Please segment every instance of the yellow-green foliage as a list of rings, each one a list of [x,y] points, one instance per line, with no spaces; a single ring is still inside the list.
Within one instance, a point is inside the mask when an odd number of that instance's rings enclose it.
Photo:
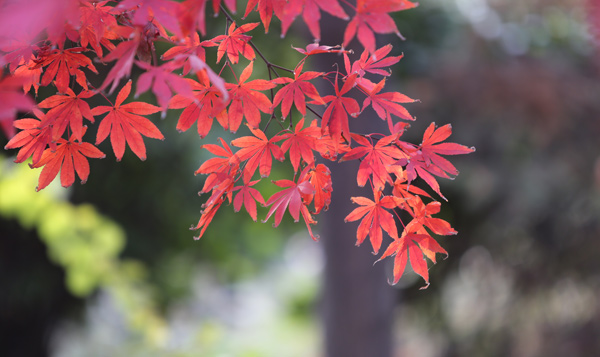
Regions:
[[[145,280],[145,267],[141,263],[130,260],[122,260],[118,257],[124,246],[126,238],[124,231],[117,223],[102,215],[91,205],[84,204],[76,206],[66,200],[67,191],[59,186],[57,181],[39,193],[34,190],[39,172],[24,165],[16,165],[0,156],[0,216],[17,220],[24,229],[36,229],[39,237],[47,246],[49,258],[58,265],[64,268],[66,276],[65,284],[71,293],[80,297],[87,296],[100,287],[112,295],[117,305],[121,309],[133,330],[138,331],[149,341],[161,343],[164,339],[164,323],[155,310],[150,289]]]

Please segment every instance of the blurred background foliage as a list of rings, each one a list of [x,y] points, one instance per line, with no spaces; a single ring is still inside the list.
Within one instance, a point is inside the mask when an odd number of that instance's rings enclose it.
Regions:
[[[406,55],[394,69],[392,88],[422,101],[408,108],[418,118],[406,135],[417,143],[429,122],[454,125],[451,140],[478,148],[474,154],[452,160],[462,173],[453,182],[442,182],[442,190],[450,202],[442,213],[459,232],[458,236],[439,240],[451,255],[430,270],[432,285],[426,290],[417,290],[423,284],[410,272],[393,288],[397,297],[393,337],[397,356],[588,356],[600,354],[600,219],[600,99],[599,54],[587,31],[585,0],[426,0],[415,9],[393,15],[406,42],[389,35],[378,38],[380,46],[392,41],[395,53]],[[130,152],[116,165],[105,142],[106,159],[93,161],[89,182],[67,190],[54,186],[35,194],[37,173],[22,164],[16,167],[5,157],[0,172],[0,337],[5,355],[110,356],[319,356],[322,344],[318,315],[320,277],[323,261],[320,244],[311,241],[303,226],[293,225],[289,216],[277,230],[224,206],[200,241],[194,242],[189,227],[197,222],[203,198],[196,197],[203,179],[192,174],[209,155],[199,147],[220,135],[230,141],[230,135],[217,128],[210,139],[199,142],[193,129],[181,135],[174,130],[175,110],[164,120],[154,118],[167,139],[163,142],[147,140],[148,162],[139,162]],[[285,39],[279,42],[276,22],[268,36],[253,32],[257,45],[272,62],[292,68],[301,57],[290,46],[305,47],[307,35],[304,25],[297,21]],[[289,163],[276,166],[271,180],[288,175],[291,169]],[[224,29],[223,18],[210,19],[214,36]],[[254,79],[264,75],[264,68],[257,60]],[[139,100],[154,100],[148,93]]]

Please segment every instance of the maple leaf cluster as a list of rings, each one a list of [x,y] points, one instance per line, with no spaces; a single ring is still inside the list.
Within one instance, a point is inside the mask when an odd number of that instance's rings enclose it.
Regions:
[[[252,134],[202,147],[215,156],[203,162],[195,173],[207,175],[200,193],[207,197],[198,224],[192,228],[202,236],[224,202],[232,203],[236,213],[244,207],[253,220],[258,220],[257,204],[268,207],[265,222],[274,216],[274,227],[280,224],[287,210],[296,222],[302,218],[313,240],[319,237],[311,231],[316,219],[312,218],[329,207],[333,188],[330,169],[325,162],[360,160],[356,184],[372,187],[373,198],[352,197],[359,206],[346,217],[346,221],[360,221],[357,231],[357,245],[369,238],[374,254],[384,245],[383,230],[390,238],[380,259],[394,256],[394,283],[400,279],[409,260],[414,271],[429,283],[426,257],[435,263],[437,253],[447,254],[432,236],[457,234],[447,221],[432,217],[440,211],[440,203],[412,182],[419,178],[439,197],[444,198],[435,177],[452,178],[459,172],[443,155],[467,154],[475,149],[444,141],[451,135],[451,127],[430,125],[419,145],[401,140],[409,121],[414,120],[403,104],[416,101],[405,95],[384,88],[391,69],[403,56],[391,56],[392,45],[375,48],[375,34],[400,33],[389,14],[417,6],[408,0],[357,0],[355,4],[336,0],[247,0],[244,17],[256,10],[262,22],[238,24],[232,17],[237,5],[235,0],[212,0],[212,12],[221,14],[228,26],[225,33],[212,38],[206,37],[206,0],[140,0],[100,1],[73,0],[19,1],[0,0],[0,64],[5,69],[0,81],[0,126],[10,140],[5,148],[18,150],[15,162],[31,160],[30,167],[41,169],[37,190],[45,188],[59,175],[62,186],[73,185],[76,174],[85,183],[91,171],[88,160],[106,157],[96,146],[109,138],[115,158],[120,162],[128,146],[139,159],[146,160],[144,137],[163,140],[163,134],[147,115],[174,109],[181,110],[175,128],[182,133],[195,126],[200,139],[208,136],[215,124],[235,134],[244,124]],[[274,14],[281,22],[282,35],[300,15],[317,42],[295,50],[303,56],[292,70],[269,62],[252,41],[252,33],[261,23],[267,33]],[[348,21],[341,46],[319,45],[321,11]],[[281,189],[266,200],[256,185],[270,176],[274,160],[279,162],[290,161],[293,177],[272,182]],[[360,134],[352,131],[350,123],[369,107],[387,124],[387,133]],[[342,68],[328,73],[304,70],[310,59],[325,53],[338,53],[344,58]],[[251,79],[257,53],[266,66],[270,79]],[[151,90],[158,105],[128,100],[135,79],[135,96]],[[355,36],[364,48],[360,57],[353,61],[347,48]],[[40,87],[52,87],[57,93],[37,102],[30,93],[37,95]],[[95,85],[90,72],[98,75],[97,65],[108,66],[108,73]],[[206,63],[206,51],[216,51],[218,72]],[[88,125],[98,124],[95,141],[85,137]],[[156,53],[155,42],[167,43],[170,48],[159,57]],[[235,82],[226,82],[221,76],[224,70],[231,71]],[[134,65],[143,72],[136,78],[130,78]],[[403,210],[412,218],[405,224],[399,217]],[[16,120],[18,111],[33,114]],[[89,106],[99,100],[107,105]],[[363,96],[362,104],[355,98]]]

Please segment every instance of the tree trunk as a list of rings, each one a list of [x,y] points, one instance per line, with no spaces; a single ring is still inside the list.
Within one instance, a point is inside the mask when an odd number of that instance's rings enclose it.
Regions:
[[[360,194],[356,188],[356,165],[332,165],[333,189],[332,203],[321,235],[325,251],[325,268],[323,292],[323,315],[325,327],[325,348],[327,357],[388,357],[392,355],[392,333],[394,294],[395,290],[387,284],[383,263],[372,265],[377,258],[371,254],[371,248],[367,240],[362,247],[355,247],[357,225],[352,223],[344,224],[343,218],[354,208],[348,197]]]
[[[356,178],[358,167],[358,161],[329,165],[332,173],[333,187],[332,202],[329,211],[322,215],[322,242],[325,252],[325,268],[322,298],[322,309],[325,328],[325,349],[327,357],[388,357],[392,355],[392,333],[394,298],[396,290],[388,285],[383,262],[372,266],[376,259],[367,240],[360,248],[355,247],[357,223],[344,224],[344,217],[357,207],[349,201],[352,196],[372,196],[368,191],[358,189]],[[333,45],[341,43],[347,22],[323,13],[322,30],[322,45]],[[363,114],[356,118],[349,118],[351,130],[358,133],[381,132],[386,131],[384,122],[373,115]],[[331,63],[316,63],[318,70],[327,72],[332,70]],[[343,72],[343,58],[339,55],[336,61]],[[360,105],[365,97],[356,97]],[[363,49],[356,46],[359,54]]]

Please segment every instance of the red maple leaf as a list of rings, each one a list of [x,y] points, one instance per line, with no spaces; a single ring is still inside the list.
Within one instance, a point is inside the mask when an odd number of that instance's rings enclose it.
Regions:
[[[205,14],[206,4],[207,0],[187,0],[181,3],[182,9],[183,9],[179,15],[179,21],[184,35],[187,35],[191,32],[196,32],[196,30],[200,31],[202,35],[206,35],[206,27]]]
[[[275,14],[281,21],[281,36],[285,37],[288,29],[298,15],[303,14],[303,18],[316,42],[320,41],[321,36],[319,23],[321,16],[319,9],[327,12],[332,15],[348,21],[348,16],[339,4],[338,0],[321,1],[315,0],[288,0],[286,1],[275,1],[273,5],[273,10]]]
[[[361,57],[350,66],[350,61],[347,53],[344,53],[345,66],[347,74],[356,73],[362,78],[367,72],[370,73],[386,76],[390,76],[391,72],[387,68],[399,62],[403,55],[397,56],[386,57],[392,50],[392,45],[388,44],[388,45],[381,47],[371,54],[366,49],[361,55]]]
[[[432,262],[436,263],[436,253],[440,253],[448,255],[447,251],[443,248],[430,236],[426,234],[411,234],[405,234],[390,244],[382,256],[378,261],[390,256],[395,256],[393,273],[394,275],[394,285],[398,282],[403,274],[408,260],[410,257],[411,266],[414,271],[424,279],[427,285],[420,289],[426,289],[429,285],[429,277],[427,263],[423,255],[428,257]]]
[[[406,109],[398,103],[410,103],[415,102],[415,100],[399,92],[391,92],[379,93],[383,88],[385,84],[385,79],[383,79],[368,92],[368,97],[364,99],[362,111],[370,104],[380,118],[387,121],[390,132],[394,132],[393,128],[394,124],[391,118],[391,114],[392,114],[402,119],[409,120],[415,120]]]
[[[474,147],[470,147],[454,143],[439,143],[448,138],[452,132],[452,127],[450,123],[436,129],[435,127],[435,123],[431,123],[424,133],[423,140],[420,146],[421,154],[426,165],[434,165],[451,175],[458,175],[458,171],[448,160],[438,155],[452,155],[467,154],[475,151]]]
[[[225,80],[216,73],[201,59],[194,55],[190,55],[188,58],[191,68],[196,72],[205,72],[209,79],[212,84],[221,92],[224,99],[225,100],[229,99],[229,94],[226,88],[225,84]]]
[[[260,23],[251,23],[245,24],[237,28],[235,22],[230,25],[227,35],[220,35],[210,40],[215,43],[219,43],[219,46],[217,50],[217,64],[226,53],[230,62],[234,64],[238,63],[240,54],[249,60],[255,59],[255,53],[251,46],[248,42],[252,37],[243,33],[250,31],[258,26]]]
[[[59,94],[49,97],[37,105],[41,108],[50,108],[41,124],[41,129],[49,125],[52,129],[52,137],[55,141],[63,135],[68,124],[78,141],[81,141],[84,130],[83,119],[84,117],[93,123],[94,119],[93,115],[88,104],[84,99],[94,96],[95,92],[84,90],[76,95],[71,88],[67,88],[64,94]]]
[[[206,25],[205,16],[207,0],[187,0],[182,3],[183,10],[180,14],[179,20],[184,34],[191,32],[196,29],[202,33],[202,35],[206,35]],[[213,0],[212,3],[213,11],[216,16],[220,11],[221,0]],[[235,13],[236,11],[236,0],[225,0],[225,5]]]
[[[54,78],[56,78],[55,84],[59,92],[65,93],[69,86],[70,76],[75,75],[78,83],[83,87],[87,89],[87,82],[85,74],[78,67],[86,67],[96,73],[98,73],[96,69],[89,58],[81,53],[87,50],[82,47],[77,47],[65,49],[60,48],[43,54],[39,60],[37,66],[34,66],[33,69],[48,66],[45,71],[41,79],[41,85],[46,86],[51,83]]]
[[[295,78],[280,77],[273,80],[270,82],[283,85],[285,86],[278,91],[273,99],[273,106],[281,105],[282,117],[286,118],[290,111],[292,103],[293,102],[300,113],[304,116],[306,115],[306,110],[305,95],[313,99],[313,103],[323,105],[325,104],[314,85],[307,81],[314,79],[323,75],[323,73],[310,71],[302,73],[304,62],[301,62],[294,71]]]
[[[238,84],[226,83],[231,99],[231,103],[228,110],[229,120],[229,131],[236,132],[240,126],[244,116],[250,127],[256,128],[260,125],[261,117],[260,112],[272,114],[271,102],[265,94],[258,92],[273,88],[277,85],[266,80],[259,79],[247,82],[253,70],[253,62],[250,62],[248,66],[245,68],[240,76]]]
[[[211,205],[207,205],[201,212],[202,214],[197,225],[190,230],[196,230],[200,229],[199,235],[194,237],[195,241],[201,238],[220,207],[225,200],[221,197],[217,198]]]
[[[405,231],[409,233],[422,233],[427,234],[425,227],[429,228],[432,232],[438,235],[453,235],[457,234],[457,231],[453,229],[449,223],[443,219],[430,217],[440,212],[441,203],[436,201],[431,202],[426,205],[424,204],[419,196],[415,196],[407,201],[408,204],[412,210],[408,209],[408,212],[413,216],[413,220],[406,225]]]
[[[33,68],[35,65],[35,57],[32,56],[30,61],[23,64],[17,67],[14,71],[14,75],[23,79],[23,91],[26,93],[30,91],[31,87],[33,87],[35,92],[35,96],[37,96],[40,83],[40,79],[42,72],[42,68]]]
[[[371,53],[375,51],[375,39],[374,32],[382,34],[391,33],[395,33],[402,38],[398,30],[394,21],[388,13],[404,10],[416,7],[418,3],[413,3],[407,0],[357,0],[355,16],[348,24],[344,34],[344,47],[348,46],[353,37],[358,33],[358,39],[363,46]]]
[[[311,213],[316,214],[321,212],[322,209],[327,210],[331,201],[331,195],[333,190],[332,186],[331,173],[328,167],[323,164],[319,164],[315,167],[312,167],[308,173],[307,177],[308,181],[312,184],[315,189],[315,193],[309,197],[306,201],[310,203],[314,197],[314,204],[315,210]]]
[[[235,155],[240,162],[247,160],[243,175],[244,182],[249,182],[258,167],[261,176],[266,177],[270,175],[272,164],[272,156],[282,162],[285,158],[281,148],[274,143],[280,141],[281,137],[275,137],[268,139],[264,133],[259,129],[254,129],[249,127],[254,137],[250,136],[241,137],[234,140],[230,143],[234,146],[241,148]]]
[[[45,121],[45,114],[36,108],[33,108],[33,114],[39,119],[31,118],[26,118],[14,121],[14,127],[21,130],[6,144],[5,149],[12,149],[21,148],[18,153],[15,162],[20,163],[33,156],[33,164],[39,162],[46,147],[53,142],[51,131],[51,127],[47,126],[42,129],[41,123]],[[56,150],[56,143],[51,147]]]
[[[76,142],[76,138],[73,134],[68,141],[62,138],[58,140],[56,150],[50,148],[45,150],[40,160],[36,164],[30,165],[34,168],[43,167],[42,171],[40,175],[36,191],[43,189],[51,183],[60,171],[61,173],[61,186],[68,187],[74,183],[75,177],[75,171],[84,184],[89,176],[89,164],[86,157],[97,158],[104,158],[105,154],[100,151],[92,144],[85,142]]]
[[[9,73],[14,73],[17,66],[23,63],[28,63],[30,59],[36,57],[32,54],[40,50],[39,46],[31,43],[31,41],[25,39],[9,38],[2,38],[0,41],[0,52],[3,52],[2,58],[5,63],[8,64]]]
[[[290,180],[279,180],[274,182],[277,186],[285,188],[285,189],[275,193],[266,201],[266,206],[271,206],[267,215],[263,222],[264,224],[275,213],[275,221],[273,226],[277,227],[280,223],[286,210],[287,209],[294,219],[295,222],[298,222],[301,213],[313,240],[317,240],[318,236],[313,235],[310,225],[316,223],[312,218],[304,201],[302,196],[314,194],[315,190],[311,183],[307,179],[306,175],[308,167],[303,170],[299,178],[297,183]]]
[[[100,124],[97,132],[96,145],[105,140],[109,134],[113,150],[118,162],[123,157],[126,142],[135,154],[142,160],[146,160],[146,151],[142,135],[152,138],[163,140],[164,138],[158,128],[148,119],[140,115],[152,114],[158,112],[160,108],[150,104],[141,102],[133,102],[122,105],[123,101],[129,96],[131,89],[131,79],[119,92],[114,106],[99,106],[92,109],[92,114],[95,116],[108,112]]]
[[[142,38],[141,29],[138,27],[133,28],[123,27],[119,27],[119,35],[125,38],[130,38],[129,41],[120,42],[113,51],[103,58],[104,63],[105,62],[117,61],[106,76],[99,90],[104,90],[112,81],[112,85],[109,91],[110,94],[115,90],[118,85],[121,78],[126,77],[130,77],[131,71],[136,53],[142,42]]]
[[[302,15],[304,20],[316,42],[320,42],[321,35],[319,23],[321,17],[319,9],[328,13],[333,16],[346,20],[350,18],[339,4],[338,0],[318,1],[320,0],[304,0],[304,6]]]
[[[24,94],[21,88],[26,79],[22,77],[8,76],[2,78],[0,75],[0,98],[3,98],[0,101],[0,127],[8,138],[11,138],[15,133],[15,129],[12,124],[18,111],[26,111],[31,109],[34,105],[33,100],[28,96]]]
[[[257,208],[256,203],[257,201],[263,205],[266,205],[264,199],[260,193],[257,189],[250,187],[256,184],[260,180],[255,180],[241,186],[234,187],[233,190],[234,191],[240,190],[233,200],[233,203],[235,212],[239,212],[243,204],[246,210],[254,221],[257,222]]]
[[[225,109],[227,104],[223,99],[220,91],[210,84],[208,77],[204,72],[198,72],[198,82],[191,79],[186,79],[190,84],[195,97],[194,100],[179,94],[175,95],[169,103],[169,108],[174,109],[178,109],[185,108],[179,118],[176,129],[180,132],[187,131],[197,121],[197,127],[198,135],[202,138],[206,137],[210,131],[215,116],[220,123],[226,130],[228,126],[227,117]]]
[[[29,39],[31,43],[39,40],[36,38],[41,32],[45,32],[49,41],[56,42],[65,35],[65,23],[78,24],[79,20],[79,15],[80,1],[76,0],[47,0],[43,1],[33,0],[21,0],[17,1],[0,1],[0,32],[4,37],[9,38]]]
[[[221,138],[218,139],[223,147],[213,144],[206,144],[201,147],[220,157],[216,157],[205,161],[194,174],[207,174],[209,175],[205,182],[204,186],[201,192],[208,192],[211,190],[227,177],[234,177],[237,173],[239,169],[239,160],[233,153],[228,144]]]
[[[398,198],[391,196],[385,196],[381,199],[382,191],[374,191],[374,196],[375,202],[365,197],[352,197],[351,201],[362,206],[355,209],[345,218],[345,222],[352,222],[363,218],[357,230],[357,245],[361,244],[369,234],[371,244],[375,254],[377,254],[381,246],[382,240],[382,228],[393,238],[398,239],[398,231],[392,214],[385,209],[393,209],[398,206],[399,202]]]
[[[282,153],[289,151],[290,160],[295,171],[297,173],[301,157],[308,166],[314,163],[314,154],[313,152],[316,148],[316,139],[321,136],[320,134],[321,130],[317,126],[316,120],[314,120],[310,126],[303,128],[304,122],[304,118],[302,118],[296,125],[294,132],[285,133],[278,136],[281,140],[285,140],[281,145]]]
[[[115,47],[109,40],[115,37],[112,31],[117,25],[117,19],[110,13],[113,7],[109,6],[105,6],[109,1],[93,2],[82,2],[80,10],[81,12],[81,26],[79,30],[80,40],[82,47],[86,48],[89,43],[100,59],[103,55],[101,44],[112,51]]]
[[[236,0],[224,0],[225,5],[234,13],[236,13],[237,3],[236,5]],[[212,0],[213,7],[213,11],[215,14],[219,14],[220,10],[221,0]]]
[[[206,60],[205,51],[205,47],[212,47],[217,45],[211,41],[201,41],[197,32],[193,32],[190,36],[176,43],[181,43],[180,45],[174,46],[168,49],[161,57],[162,60],[167,61],[174,60],[172,59],[184,60],[183,70],[183,74],[187,75],[193,67],[190,61],[189,56],[195,56],[205,62]]]
[[[403,170],[401,166],[394,165],[393,173],[396,175],[396,179],[394,183],[392,194],[397,197],[405,199],[409,199],[414,197],[414,195],[420,195],[424,197],[432,198],[427,192],[416,186],[412,185],[407,182],[407,177],[406,170]]]
[[[274,12],[276,16],[281,22],[281,37],[284,38],[290,26],[298,15],[302,12],[304,5],[304,0],[275,0],[273,6],[272,12]],[[272,2],[274,0],[269,0]],[[268,29],[265,31],[268,32]]]
[[[352,134],[353,139],[361,146],[354,148],[349,152],[344,155],[340,162],[362,158],[357,175],[357,184],[362,187],[366,184],[367,180],[371,176],[374,190],[382,190],[387,182],[391,180],[389,173],[390,168],[397,161],[408,156],[394,145],[390,145],[397,139],[397,135],[392,135],[382,138],[373,144],[372,139],[356,134]]]
[[[262,22],[265,29],[265,33],[268,33],[270,22],[274,11],[281,14],[283,13],[283,7],[287,0],[249,0],[245,11],[244,18],[248,16],[250,12],[256,8],[259,13]]]
[[[436,129],[435,123],[431,123],[429,127],[425,131],[421,145],[415,148],[411,148],[412,145],[404,144],[405,151],[410,155],[410,161],[406,167],[407,173],[407,178],[409,182],[415,179],[417,175],[423,179],[438,195],[445,199],[445,197],[441,194],[439,186],[433,175],[445,178],[452,178],[448,175],[458,175],[458,170],[446,159],[439,155],[452,155],[467,154],[475,151],[474,147],[470,148],[456,143],[440,143],[451,135],[451,125],[448,124]]]
[[[342,49],[342,47],[338,45],[339,46],[331,46],[319,45],[319,43],[312,43],[307,46],[306,49],[298,48],[292,46],[292,48],[299,52],[307,57],[313,55],[323,53],[343,53],[348,51]]]
[[[151,65],[140,61],[136,61],[137,65],[146,71],[139,76],[137,81],[136,92],[136,97],[140,94],[145,92],[151,87],[153,92],[156,96],[159,105],[165,113],[173,92],[175,92],[187,98],[194,99],[194,94],[188,81],[179,75],[171,72],[181,66],[176,63],[171,61],[157,67]]]
[[[324,135],[323,136],[321,132],[318,138],[317,136],[316,145],[316,151],[324,158],[331,161],[336,161],[338,156],[343,154],[351,150],[350,146],[340,138],[336,144],[328,134]]]
[[[135,10],[131,19],[131,22],[135,25],[145,26],[151,19],[155,19],[162,25],[178,36],[182,35],[180,24],[178,17],[182,10],[181,4],[177,2],[166,0],[146,0],[142,1],[138,0],[122,0],[115,8],[123,11],[132,9]]]
[[[326,103],[330,103],[323,115],[321,125],[322,133],[328,132],[331,137],[336,148],[342,137],[350,144],[351,138],[348,120],[348,112],[352,117],[356,117],[360,112],[360,107],[355,99],[343,96],[354,87],[356,79],[356,73],[347,77],[341,90],[338,88],[338,78],[336,73],[335,87],[334,85],[336,95],[329,95],[324,97],[323,100]]]

